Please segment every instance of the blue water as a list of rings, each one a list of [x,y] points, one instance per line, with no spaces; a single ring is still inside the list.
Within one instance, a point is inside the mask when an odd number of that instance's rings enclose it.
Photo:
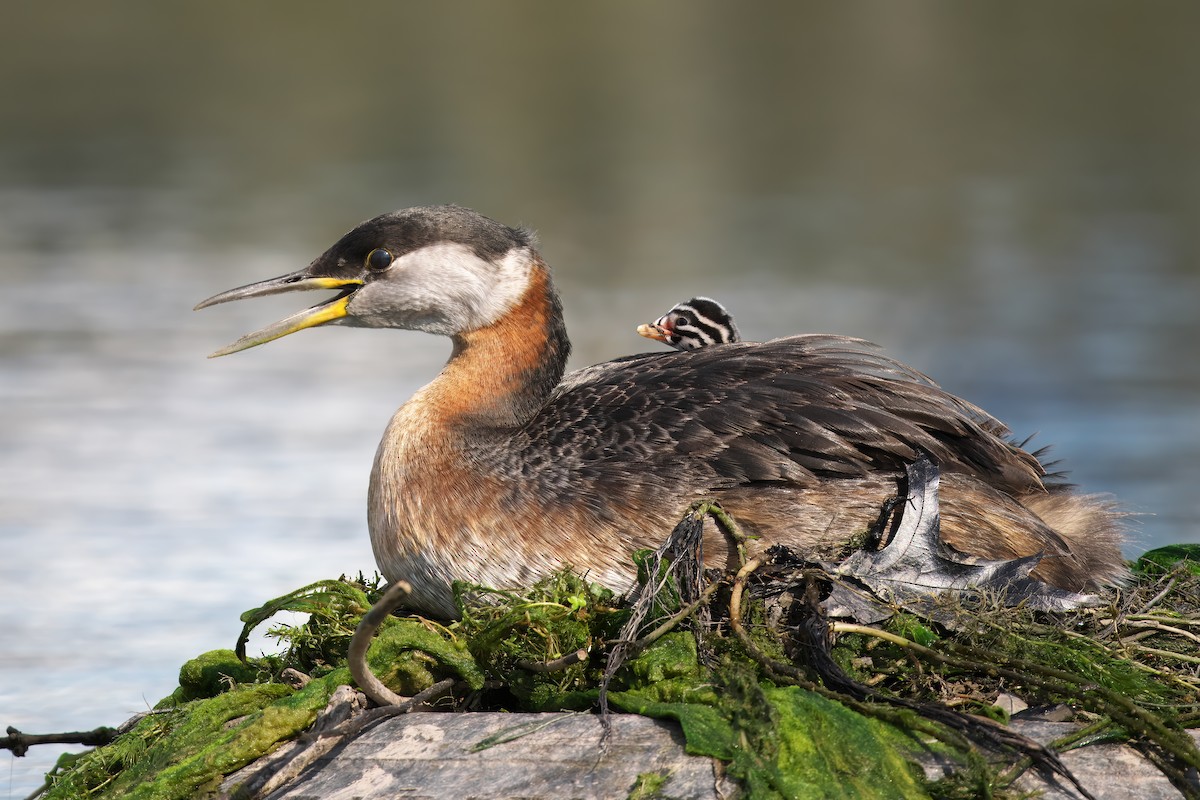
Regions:
[[[130,11],[13,7],[0,40],[0,452],[0,724],[38,733],[116,724],[170,693],[183,660],[237,640],[240,612],[312,580],[374,569],[365,529],[366,479],[377,439],[395,407],[441,368],[449,343],[413,332],[316,330],[213,362],[205,354],[300,307],[295,296],[190,311],[211,293],[301,267],[358,220],[402,205],[455,201],[538,231],[563,293],[577,367],[650,347],[632,329],[689,295],[707,293],[728,303],[748,339],[822,330],[866,337],[1053,450],[1085,489],[1113,494],[1136,516],[1128,554],[1175,541],[1200,541],[1200,191],[1197,10],[1129,14],[1120,2],[1077,7],[943,6],[788,6],[754,15],[732,7],[661,4],[521,10],[365,3],[342,15],[230,5],[202,15],[151,2]],[[58,754],[52,746],[0,765],[0,797],[24,797]]]

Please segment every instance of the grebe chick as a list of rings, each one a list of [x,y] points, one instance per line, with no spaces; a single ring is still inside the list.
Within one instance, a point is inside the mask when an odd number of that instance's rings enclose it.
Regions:
[[[617,591],[630,590],[636,578],[631,552],[658,546],[694,500],[714,497],[753,535],[752,551],[778,543],[820,560],[846,554],[874,526],[883,503],[896,496],[908,465],[926,454],[940,467],[941,538],[958,551],[994,560],[1044,553],[1032,577],[1076,592],[1121,580],[1126,571],[1119,548],[1120,516],[1109,502],[1047,482],[1039,459],[1009,441],[1007,429],[980,409],[942,390],[917,372],[852,338],[811,335],[633,356],[563,375],[570,347],[557,294],[530,232],[505,226],[463,207],[445,206],[399,210],[361,223],[300,271],[217,294],[197,307],[297,290],[335,290],[337,295],[244,337],[213,355],[227,355],[313,326],[332,325],[408,329],[450,336],[453,346],[447,366],[395,413],[377,450],[369,485],[368,525],[378,568],[387,579],[412,584],[411,604],[422,613],[447,618],[456,614],[451,585],[456,579],[496,587],[521,586],[568,564]],[[710,528],[703,545],[709,567],[737,567],[736,546]]]
[[[642,336],[663,342],[679,350],[690,350],[714,344],[740,342],[741,338],[732,316],[720,303],[710,298],[700,296],[676,305],[654,322],[638,325],[637,332]]]

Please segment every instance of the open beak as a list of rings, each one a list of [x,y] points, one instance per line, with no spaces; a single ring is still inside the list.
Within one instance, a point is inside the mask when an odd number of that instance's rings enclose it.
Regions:
[[[641,336],[659,341],[666,344],[671,344],[671,336],[673,332],[669,324],[661,320],[654,323],[644,323],[638,326],[637,333]]]
[[[195,306],[195,310],[231,301],[296,291],[311,290],[343,290],[330,300],[311,307],[242,337],[233,343],[211,354],[209,358],[223,356],[269,342],[300,330],[325,324],[347,316],[347,305],[351,296],[364,282],[358,278],[311,277],[302,271],[250,284],[220,293],[203,301]]]

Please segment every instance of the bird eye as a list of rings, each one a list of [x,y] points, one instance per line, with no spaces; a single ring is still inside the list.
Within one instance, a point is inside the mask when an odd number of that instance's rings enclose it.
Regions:
[[[366,265],[369,269],[376,270],[381,270],[386,268],[392,264],[394,258],[388,250],[382,248],[378,248],[371,251],[366,258]]]

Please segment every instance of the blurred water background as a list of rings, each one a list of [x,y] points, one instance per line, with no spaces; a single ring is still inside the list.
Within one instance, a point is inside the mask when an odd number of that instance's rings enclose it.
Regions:
[[[308,301],[289,295],[192,314],[191,305],[217,291],[301,267],[360,219],[407,205],[457,201],[508,223],[535,226],[563,293],[578,366],[650,347],[632,329],[697,292],[727,301],[748,339],[819,330],[867,337],[1054,450],[1081,485],[1118,496],[1139,518],[1127,553],[1200,537],[1200,313],[1200,5],[1168,2],[723,4],[714,2],[506,3],[237,3],[7,4],[0,36],[0,723],[35,733],[115,724],[169,694],[184,659],[235,642],[239,612],[312,580],[374,569],[365,528],[365,482],[375,445],[393,409],[441,367],[449,343],[416,333],[314,330],[230,358],[207,362],[206,353]],[[0,797],[24,797],[61,750],[51,745],[0,767]]]

